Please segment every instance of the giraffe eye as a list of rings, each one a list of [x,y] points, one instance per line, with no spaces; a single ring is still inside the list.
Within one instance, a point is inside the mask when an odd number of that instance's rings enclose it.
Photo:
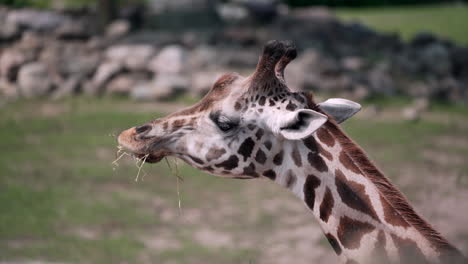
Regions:
[[[217,126],[221,131],[226,132],[230,131],[238,125],[238,122],[236,122],[227,117],[220,114],[220,112],[214,112],[216,113],[211,113],[210,116],[211,119]]]

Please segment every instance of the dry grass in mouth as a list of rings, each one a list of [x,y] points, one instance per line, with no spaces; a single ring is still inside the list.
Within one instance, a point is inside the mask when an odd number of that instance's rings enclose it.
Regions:
[[[122,146],[118,145],[117,147],[116,158],[113,162],[112,160],[113,170],[115,170],[119,165],[119,161],[125,156],[131,157],[135,160],[135,164],[138,169],[137,174],[135,180],[137,183],[142,170],[143,174],[142,181],[147,174],[146,171],[142,168],[150,154],[147,154],[141,157],[139,157],[134,154],[126,152]],[[178,160],[174,157],[173,164],[174,162],[174,167],[170,165],[170,163],[167,157],[164,158],[168,167],[171,172],[171,175],[175,176],[176,180],[176,187],[178,199],[178,206],[180,213],[181,211],[180,186],[180,182],[184,180],[180,175],[178,167]]]

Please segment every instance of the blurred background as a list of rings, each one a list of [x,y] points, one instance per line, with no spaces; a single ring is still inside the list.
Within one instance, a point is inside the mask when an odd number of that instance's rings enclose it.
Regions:
[[[0,0],[0,263],[293,263],[336,263],[336,257],[312,216],[293,195],[267,180],[242,181],[217,178],[202,173],[179,162],[180,196],[176,177],[164,161],[155,165],[146,165],[136,182],[138,169],[131,158],[123,157],[116,165],[116,136],[122,130],[173,112],[199,100],[223,72],[233,71],[246,75],[253,71],[264,43],[271,39],[295,40],[300,56],[288,66],[286,77],[291,89],[314,91],[320,100],[334,95],[359,101],[365,108],[343,126],[403,192],[420,213],[463,252],[468,255],[468,76],[468,1],[378,0],[188,0]],[[170,159],[172,169],[176,162]]]

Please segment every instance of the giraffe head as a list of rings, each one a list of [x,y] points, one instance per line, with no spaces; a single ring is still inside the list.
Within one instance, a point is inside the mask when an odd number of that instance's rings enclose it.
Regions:
[[[166,156],[175,156],[195,167],[215,175],[239,178],[255,178],[263,175],[270,178],[268,167],[281,165],[283,159],[281,150],[285,142],[292,140],[300,140],[312,134],[330,118],[340,122],[350,117],[360,109],[359,104],[342,99],[332,99],[318,105],[327,115],[309,108],[305,94],[291,92],[286,85],[284,78],[284,70],[288,63],[296,57],[296,49],[290,42],[278,41],[270,41],[265,46],[254,73],[246,78],[236,73],[228,73],[219,78],[205,97],[195,105],[154,121],[123,131],[118,138],[119,144],[139,157],[146,156],[146,162],[157,162]]]

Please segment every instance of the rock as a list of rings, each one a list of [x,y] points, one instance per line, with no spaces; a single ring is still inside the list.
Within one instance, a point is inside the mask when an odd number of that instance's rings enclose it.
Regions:
[[[16,9],[9,12],[6,18],[6,23],[13,23],[17,25],[22,28],[38,31],[44,32],[45,31],[51,31],[66,23],[69,18],[56,12],[44,10],[28,9]]]
[[[313,20],[319,20],[326,21],[335,20],[336,16],[331,12],[329,8],[323,7],[311,7],[307,8],[298,8],[295,10],[291,12],[291,15],[296,18],[308,20],[312,19]]]
[[[106,58],[111,61],[122,63],[127,69],[134,71],[139,71],[146,70],[151,59],[155,52],[154,46],[143,44],[135,44],[133,45],[123,45],[113,46],[107,49],[106,54]]]
[[[415,47],[419,47],[420,48],[436,42],[437,42],[437,38],[431,33],[427,32],[420,32],[415,35],[410,42],[411,45]]]
[[[45,43],[45,36],[35,32],[29,31],[23,33],[19,44],[19,48],[20,48],[24,51],[28,51],[33,53],[36,54],[42,49]]]
[[[450,75],[452,66],[449,52],[447,48],[441,44],[437,43],[434,43],[429,45],[421,51],[420,59],[426,70],[430,73],[434,73],[440,76]]]
[[[248,10],[247,8],[237,3],[225,3],[217,5],[216,10],[216,11],[218,15],[224,22],[231,23],[238,23],[242,21],[246,20],[249,15]]]
[[[70,76],[67,80],[57,87],[57,89],[52,93],[51,98],[55,100],[61,99],[70,96],[74,95],[79,93],[80,86],[84,78],[79,75]]]
[[[91,35],[90,29],[87,26],[85,22],[80,20],[66,20],[66,22],[58,27],[55,32],[56,36],[61,39],[68,40],[83,40],[88,39]]]
[[[352,95],[352,98],[358,101],[361,101],[369,98],[371,94],[370,91],[369,87],[365,86],[367,85],[359,84],[355,84],[354,87]]]
[[[185,78],[179,75],[171,74],[161,75],[157,77],[152,81],[144,83],[138,84],[130,93],[131,98],[138,100],[162,100],[170,98],[176,94],[187,90],[189,86],[189,81]]]
[[[122,37],[126,35],[130,32],[131,27],[130,23],[126,20],[116,20],[107,26],[106,31],[106,37],[113,39],[121,38]]]
[[[17,49],[11,48],[3,51],[0,57],[0,77],[6,78],[7,80],[12,82],[16,81],[18,72],[20,67],[24,64],[32,59],[28,53],[24,53]]]
[[[138,83],[148,82],[146,78],[147,77],[142,74],[121,74],[123,75],[119,75],[113,79],[109,82],[106,89],[106,93],[120,95],[126,95],[130,94],[131,90],[135,88],[136,87]]]
[[[218,54],[219,58],[218,58],[222,64],[233,68],[254,68],[256,65],[258,61],[258,54],[256,55],[256,51],[254,50],[235,49],[230,51],[224,50],[223,49],[222,53]]]
[[[403,119],[414,122],[420,120],[421,116],[421,112],[416,109],[412,107],[406,107],[408,108],[404,108],[402,113]]]
[[[313,49],[308,49],[292,63],[286,67],[285,72],[285,78],[287,83],[290,88],[295,91],[299,91],[305,89],[316,90],[316,85],[318,78],[319,80],[318,74],[319,76],[318,70],[320,69],[317,65],[321,59],[320,53]]]
[[[468,81],[468,47],[455,47],[451,49],[451,60],[453,64],[453,72],[455,76],[459,77],[464,78]]]
[[[431,91],[431,89],[428,84],[422,81],[415,81],[417,82],[412,82],[405,85],[406,89],[403,92],[406,94],[408,94],[413,97],[425,97],[430,95]]]
[[[220,66],[216,63],[218,55],[216,51],[213,47],[203,45],[198,47],[191,51],[188,61],[189,68],[191,69],[195,69],[199,70],[206,69],[214,67],[218,67]]]
[[[5,41],[11,41],[17,38],[19,38],[20,34],[21,34],[19,26],[15,23],[5,22],[3,22],[3,24],[0,28],[0,42]],[[0,22],[1,23],[2,23],[1,19]]]
[[[360,70],[363,66],[364,64],[361,58],[359,57],[346,57],[341,60],[342,67],[346,70],[351,71],[356,71]]]
[[[187,52],[181,46],[175,45],[169,45],[164,48],[150,61],[148,66],[151,71],[158,74],[177,74],[181,73],[185,70],[184,66],[187,62],[188,56]]]
[[[212,87],[218,78],[224,74],[224,72],[218,71],[207,71],[205,72],[197,72],[192,75],[191,81],[190,92],[196,95],[203,95],[207,93]]]
[[[123,70],[124,68],[122,64],[118,62],[105,62],[99,66],[92,80],[92,84],[88,88],[87,86],[86,92],[93,94],[97,94],[101,92],[104,88],[105,84]]]
[[[61,60],[61,70],[60,68],[62,74],[67,76],[71,75],[90,76],[94,73],[99,65],[100,59],[99,54],[93,53],[89,54],[78,54],[75,56],[70,56],[65,59]]]
[[[52,83],[49,78],[49,74],[46,65],[42,63],[37,62],[34,62],[23,65],[19,71],[18,76],[18,84],[22,95],[28,98],[34,97],[41,96],[48,94],[52,87]]]
[[[368,81],[371,89],[376,93],[386,95],[394,95],[396,92],[395,85],[389,72],[389,65],[383,62],[376,65],[368,74]]]
[[[415,99],[410,106],[404,108],[402,114],[404,119],[410,121],[416,121],[420,120],[423,114],[423,113],[427,111],[429,107],[429,103],[428,99],[424,97],[420,97],[420,98]]]

